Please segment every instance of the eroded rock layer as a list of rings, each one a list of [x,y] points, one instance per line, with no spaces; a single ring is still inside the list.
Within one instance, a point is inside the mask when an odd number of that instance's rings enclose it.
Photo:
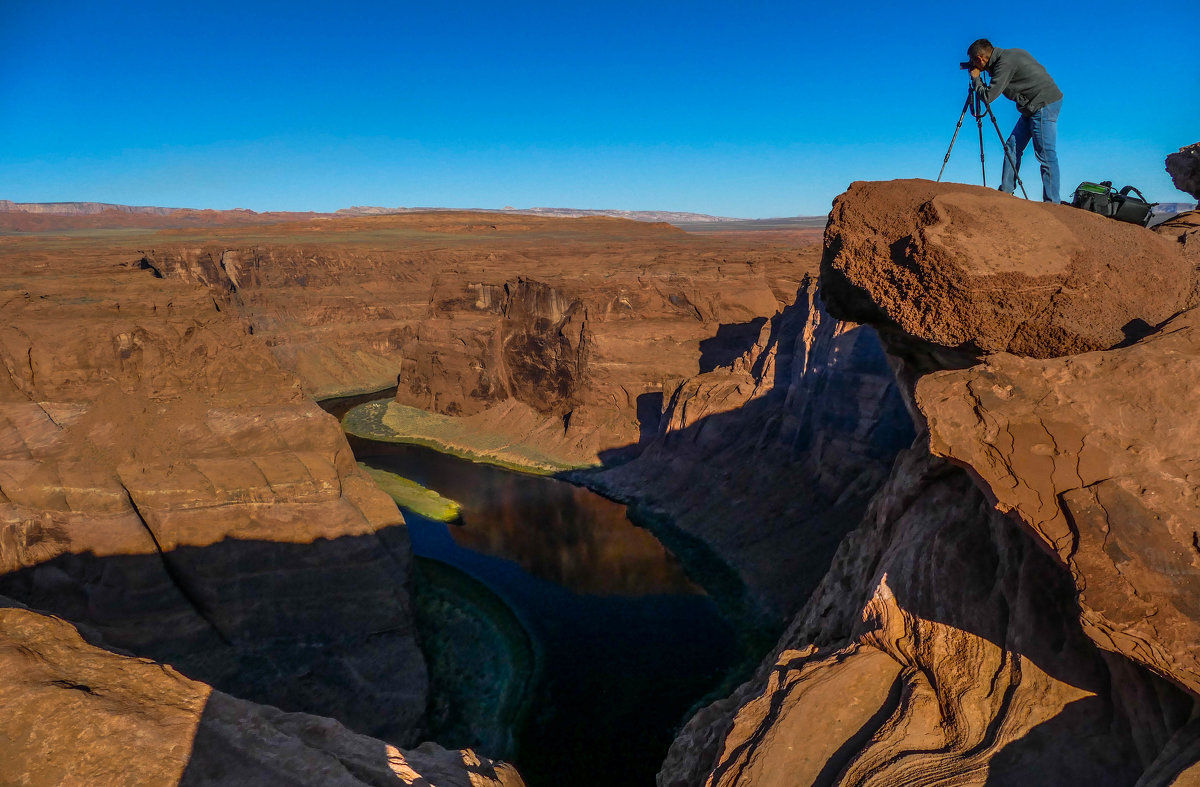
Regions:
[[[171,663],[185,674],[241,696],[292,710],[335,716],[354,729],[408,745],[419,742],[426,697],[425,665],[415,639],[406,586],[410,549],[396,505],[358,469],[335,419],[320,410],[239,317],[221,309],[207,288],[157,278],[126,250],[62,250],[52,241],[8,245],[0,258],[0,296],[5,316],[0,337],[0,594],[80,624],[95,645]]]
[[[349,749],[416,743],[420,738],[427,680],[407,599],[410,546],[396,507],[357,468],[339,428],[309,398],[386,387],[400,378],[399,400],[444,414],[475,414],[484,428],[504,429],[518,411],[559,450],[592,457],[629,457],[658,428],[664,395],[698,374],[725,366],[744,350],[710,342],[728,326],[764,323],[792,303],[816,256],[752,241],[690,237],[668,227],[595,219],[570,221],[450,214],[204,231],[181,230],[100,238],[87,235],[12,237],[0,249],[0,297],[7,318],[0,331],[0,594],[71,621],[89,643],[70,659],[151,657],[220,689],[202,700],[203,687],[174,674],[166,690],[137,687],[111,713],[136,715],[140,703],[184,708],[167,726],[195,732],[190,756],[184,732],[167,742],[131,723],[128,734],[160,752],[152,782],[183,762],[199,781],[287,781],[289,770],[272,771],[281,752],[311,747],[334,723],[293,712],[319,713],[388,742],[357,740]],[[87,737],[76,752],[60,747],[30,779],[75,773],[73,760],[113,762],[101,744]],[[239,751],[228,771],[195,760],[205,741]],[[92,697],[98,680],[66,676],[59,697]],[[9,762],[32,762],[41,744],[24,739],[3,753]],[[329,754],[363,780],[384,783],[351,755]],[[467,755],[438,755],[456,779],[474,768]],[[38,702],[30,687],[6,682],[13,703]],[[243,726],[266,732],[261,743],[237,743]],[[86,704],[77,707],[80,726],[99,710]],[[221,709],[211,725],[194,722]],[[277,704],[285,714],[245,700]]]
[[[757,677],[731,698],[698,713],[678,739],[659,779],[660,784],[782,785],[787,784],[1133,784],[1189,718],[1194,703],[1158,679],[1140,675],[1130,697],[1122,693],[1132,670],[1113,664],[1082,635],[1072,613],[1069,579],[1035,541],[993,510],[967,474],[917,447],[902,457],[858,530],[845,541],[828,575]]]
[[[1119,652],[1200,693],[1200,502],[1200,429],[1194,419],[1179,414],[1200,412],[1200,312],[1192,310],[1167,323],[1161,331],[1128,348],[1043,361],[996,354],[974,368],[927,375],[918,384],[917,399],[929,422],[932,452],[972,468],[1001,511],[1010,512],[1051,547],[1075,579],[1084,627],[1103,648]]]
[[[289,244],[159,245],[138,263],[162,277],[206,286],[221,307],[243,317],[281,363],[317,395],[349,392],[366,379],[379,388],[398,382],[396,403],[454,417],[473,435],[531,444],[564,466],[622,463],[640,454],[643,460],[586,482],[655,507],[716,548],[750,586],[754,602],[780,615],[793,612],[822,573],[849,522],[855,522],[896,452],[912,438],[889,370],[872,331],[833,321],[813,303],[819,249],[814,245],[782,246],[735,234],[718,239],[689,235],[670,227],[600,219],[558,221],[516,217],[448,214],[359,220],[350,243]],[[801,496],[783,478],[806,477]]]
[[[822,289],[833,316],[872,322],[892,360],[919,434],[872,500],[862,523],[840,546],[831,568],[753,681],[695,715],[679,736],[659,777],[659,785],[910,784],[1184,784],[1196,779],[1200,757],[1194,631],[1200,556],[1194,545],[1196,440],[1190,431],[1195,280],[1185,215],[1160,235],[1057,206],[1031,205],[973,187],[906,182],[856,184],[836,202],[826,233]]]
[[[36,785],[169,784],[346,785],[433,784],[448,787],[513,787],[522,783],[512,767],[485,762],[469,751],[447,751],[428,743],[410,752],[353,732],[331,719],[279,710],[232,697],[153,661],[119,655],[88,645],[68,622],[0,601],[0,700],[6,712],[0,716],[0,758],[4,782]]]
[[[738,572],[755,598],[777,616],[791,615],[815,587],[842,538],[858,522],[871,495],[884,480],[895,454],[912,440],[912,428],[897,387],[874,330],[830,318],[816,299],[816,279],[804,278],[796,302],[772,317],[730,327],[711,340],[713,356],[724,355],[724,364],[680,383],[662,406],[664,411],[638,458],[588,481],[668,515],[674,524],[707,543]]]

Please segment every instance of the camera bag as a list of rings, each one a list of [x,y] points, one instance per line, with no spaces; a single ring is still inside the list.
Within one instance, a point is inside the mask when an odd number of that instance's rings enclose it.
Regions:
[[[1146,226],[1150,219],[1153,203],[1148,203],[1140,191],[1132,186],[1126,186],[1118,191],[1112,187],[1111,181],[1104,181],[1100,183],[1083,182],[1075,190],[1071,204],[1076,207],[1122,221]]]

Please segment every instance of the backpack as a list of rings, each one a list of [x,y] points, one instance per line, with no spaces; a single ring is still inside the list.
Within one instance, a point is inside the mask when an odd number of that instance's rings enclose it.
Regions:
[[[1148,203],[1140,191],[1132,186],[1126,186],[1118,191],[1112,187],[1111,181],[1104,181],[1100,183],[1083,182],[1075,190],[1071,204],[1076,207],[1121,221],[1138,224],[1144,227],[1149,223],[1153,206],[1158,203]],[[1130,192],[1137,195],[1131,197]]]

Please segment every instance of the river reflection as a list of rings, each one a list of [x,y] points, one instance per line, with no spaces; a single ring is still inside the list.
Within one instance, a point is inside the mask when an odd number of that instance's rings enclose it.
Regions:
[[[629,522],[625,507],[562,481],[510,472],[417,447],[348,438],[358,461],[406,477],[462,504],[463,524],[449,525],[404,512],[414,554],[444,562],[482,582],[505,601],[527,629],[542,655],[541,679],[530,697],[532,710],[519,737],[515,763],[529,787],[640,787],[654,783],[654,777],[688,709],[721,682],[735,660],[737,634],[718,613],[715,602],[687,577],[676,558],[647,531]],[[324,403],[337,416],[367,397]]]
[[[658,594],[685,595],[704,592],[687,577],[676,560],[651,533],[630,523],[624,506],[570,484],[550,478],[523,475],[490,466],[472,463],[416,446],[369,444],[362,440],[354,447],[357,459],[412,480],[462,504],[462,523],[449,528],[450,537],[463,548],[516,562],[529,573],[579,594],[634,596]]]

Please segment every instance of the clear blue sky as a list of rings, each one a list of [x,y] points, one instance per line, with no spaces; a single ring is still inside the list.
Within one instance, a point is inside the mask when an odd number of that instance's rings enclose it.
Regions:
[[[664,209],[747,217],[825,214],[831,200],[853,180],[936,176],[965,98],[966,77],[956,66],[975,37],[1029,50],[1047,67],[1066,95],[1059,126],[1064,192],[1083,179],[1135,184],[1157,201],[1186,201],[1162,169],[1165,154],[1200,140],[1200,81],[1193,21],[1182,7],[1111,2],[1049,4],[826,2],[507,2],[110,2],[54,0],[0,0],[0,198],[21,201],[98,201],[130,204],[265,210],[330,210],[351,205]],[[980,183],[977,131],[967,118],[945,178]],[[989,186],[998,182],[1002,152],[988,123]],[[1011,101],[994,104],[1005,136],[1017,116]],[[1023,173],[1032,197],[1041,197],[1032,149]]]

